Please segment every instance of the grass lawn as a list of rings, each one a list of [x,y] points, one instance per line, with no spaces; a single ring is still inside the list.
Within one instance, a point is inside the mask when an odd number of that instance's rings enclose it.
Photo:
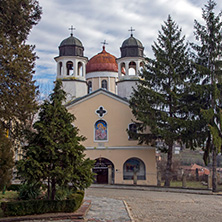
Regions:
[[[203,189],[207,189],[208,187],[203,185],[201,182],[197,181],[186,181],[186,187],[189,188],[196,188]],[[172,181],[171,184],[172,187],[182,187],[182,182],[180,181]]]
[[[1,203],[1,202],[8,201],[16,200],[18,196],[17,191],[6,191],[4,195],[3,196],[2,191],[0,191],[0,205]],[[0,217],[3,217],[3,213],[0,207]]]
[[[187,188],[202,189],[208,189],[208,187],[203,185],[201,182],[197,181],[186,181],[186,186]],[[171,181],[170,186],[173,187],[178,187],[178,188],[182,187],[182,181]],[[222,185],[218,185],[217,189],[220,191],[222,190]],[[164,182],[162,182],[161,185],[164,186]]]
[[[17,191],[6,191],[4,195],[3,195],[1,191],[0,192],[0,203],[4,201],[10,201],[14,199],[15,200],[18,196]]]

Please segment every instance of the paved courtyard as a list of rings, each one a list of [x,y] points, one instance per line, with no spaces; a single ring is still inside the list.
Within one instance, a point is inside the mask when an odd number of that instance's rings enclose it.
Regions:
[[[109,198],[117,200],[121,200],[126,202],[134,219],[135,222],[150,222],[148,221],[157,222],[185,222],[190,221],[207,222],[211,221],[218,222],[222,222],[222,196],[218,195],[203,195],[197,194],[177,193],[167,192],[147,191],[137,190],[115,189],[108,189],[102,188],[96,187],[98,188],[91,188],[87,189],[86,194],[86,198],[92,199],[93,197],[97,197],[94,199],[103,198],[109,201]],[[107,205],[108,209],[112,210],[115,213],[114,207],[111,205]]]

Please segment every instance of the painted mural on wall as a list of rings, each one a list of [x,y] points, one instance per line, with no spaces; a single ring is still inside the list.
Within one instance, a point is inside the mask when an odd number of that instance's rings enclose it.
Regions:
[[[95,140],[100,141],[106,141],[108,137],[107,136],[107,123],[105,122],[106,121],[100,120],[96,122],[95,127]]]
[[[140,169],[140,161],[138,159],[132,158],[133,159],[129,159],[126,163],[126,172],[133,172],[134,170],[138,172]]]

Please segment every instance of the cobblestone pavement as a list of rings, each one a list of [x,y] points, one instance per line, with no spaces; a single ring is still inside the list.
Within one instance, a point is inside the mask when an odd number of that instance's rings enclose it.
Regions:
[[[98,222],[96,221],[103,222],[130,222],[130,219],[128,214],[126,210],[126,207],[123,201],[121,200],[111,198],[101,197],[91,196],[87,195],[86,199],[90,199],[92,202],[91,208],[90,209],[86,216],[86,219],[91,222]]]
[[[99,197],[106,198],[110,198],[118,200],[125,200],[129,206],[130,210],[135,222],[163,222],[185,222],[189,221],[196,222],[210,222],[208,221],[221,222],[222,220],[221,212],[222,206],[222,196],[216,195],[205,195],[195,194],[179,193],[165,192],[149,191],[118,189],[92,188],[86,189],[86,198],[90,196],[91,201],[95,196],[95,199]]]

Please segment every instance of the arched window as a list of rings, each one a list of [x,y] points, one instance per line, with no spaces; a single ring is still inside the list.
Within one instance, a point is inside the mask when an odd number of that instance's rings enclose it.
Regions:
[[[73,75],[73,62],[69,61],[66,63],[67,71],[67,75]]]
[[[105,89],[107,89],[107,81],[106,80],[102,80],[101,85],[102,83],[102,88]]]
[[[78,62],[78,76],[83,76],[83,64],[80,62]]]
[[[59,75],[62,75],[62,62],[59,62]]]
[[[90,80],[88,83],[88,94],[92,92],[92,82]]]
[[[142,62],[140,62],[139,71],[139,73],[142,73],[144,68],[144,63]]]
[[[134,173],[136,173],[137,177],[137,180],[146,180],[146,170],[144,162],[138,158],[130,158],[124,163],[123,168],[123,179],[126,180],[133,180]]]
[[[135,123],[131,123],[130,125],[129,123],[128,130],[129,140],[135,140],[136,138],[135,132],[136,134],[137,132],[137,128]]]
[[[125,63],[121,63],[120,68],[121,66],[121,76],[125,76],[126,72]]]
[[[129,63],[129,75],[136,75],[136,63],[132,61]]]
[[[94,134],[95,136],[95,141],[107,141],[108,139],[107,124],[104,120],[98,120],[95,124],[95,130],[94,128],[95,132]]]

